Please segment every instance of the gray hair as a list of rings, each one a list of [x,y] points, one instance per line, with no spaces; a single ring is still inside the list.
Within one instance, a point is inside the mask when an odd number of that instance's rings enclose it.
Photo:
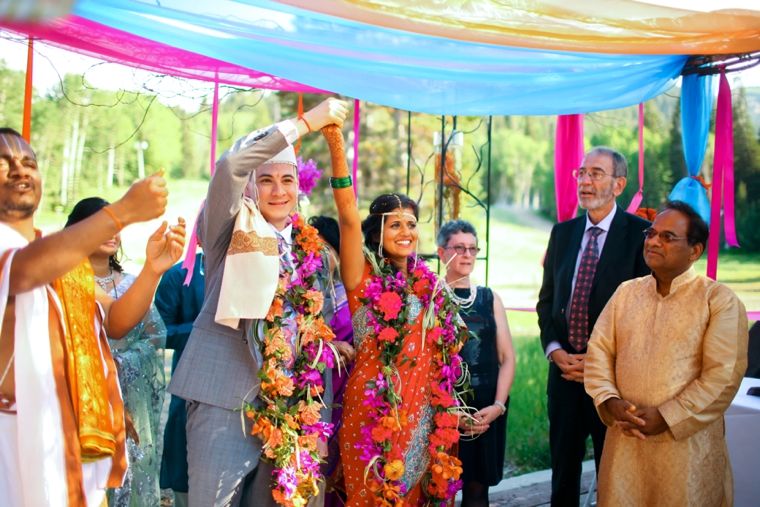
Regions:
[[[623,177],[627,178],[628,170],[627,162],[625,157],[614,149],[604,146],[595,146],[586,155],[597,154],[601,154],[610,156],[613,162],[613,175],[617,178]]]
[[[439,247],[447,246],[452,235],[459,233],[471,233],[475,238],[477,244],[477,233],[475,227],[468,221],[460,219],[452,220],[444,224],[440,229],[437,236],[437,243]]]

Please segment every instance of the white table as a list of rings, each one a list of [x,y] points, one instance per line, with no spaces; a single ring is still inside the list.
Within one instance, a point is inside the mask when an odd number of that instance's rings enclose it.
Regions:
[[[760,379],[745,378],[735,398],[725,413],[726,439],[733,471],[735,496],[734,501],[734,507],[757,507],[760,503],[760,397],[746,395],[749,388],[756,386],[760,387]]]

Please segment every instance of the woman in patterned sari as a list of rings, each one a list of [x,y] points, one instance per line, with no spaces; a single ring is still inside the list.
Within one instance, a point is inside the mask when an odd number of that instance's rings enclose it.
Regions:
[[[426,340],[423,333],[423,317],[427,310],[422,301],[432,301],[431,295],[436,279],[416,257],[418,208],[415,202],[401,194],[382,194],[371,203],[369,217],[361,222],[343,153],[342,134],[323,130],[330,146],[334,176],[331,181],[338,211],[340,228],[340,271],[347,294],[353,324],[356,359],[344,393],[342,423],[339,431],[340,463],[332,479],[344,485],[348,507],[378,505],[385,506],[414,505],[435,491],[430,448],[449,450],[451,444],[434,445],[432,436],[440,419],[433,406],[441,393],[435,378],[440,354],[434,347],[430,329]],[[451,481],[442,485],[450,488],[449,496],[461,487],[456,458],[450,459],[445,452],[436,452],[436,460],[443,460]],[[384,404],[381,395],[391,390],[398,396],[384,417],[378,417],[378,406]],[[381,292],[379,280],[393,279],[398,292]],[[388,341],[398,347],[392,356],[387,355]],[[450,312],[447,321],[449,327],[459,329]]]
[[[159,473],[161,464],[158,453],[159,439],[159,420],[165,395],[164,354],[166,328],[155,306],[152,305],[140,324],[120,340],[109,340],[113,357],[119,372],[119,379],[127,420],[127,448],[129,467],[123,486],[107,492],[109,507],[160,507]],[[116,299],[125,294],[136,278],[133,274],[125,273],[117,258],[120,248],[120,235],[118,234],[89,256],[97,282],[110,297]],[[104,200],[93,196],[77,203],[69,216],[66,226],[70,226],[90,216],[109,204]]]

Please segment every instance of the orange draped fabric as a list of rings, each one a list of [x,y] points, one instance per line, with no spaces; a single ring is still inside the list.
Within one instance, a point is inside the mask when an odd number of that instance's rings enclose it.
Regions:
[[[111,457],[113,462],[108,487],[119,487],[127,465],[124,450],[125,433],[123,405],[118,384],[118,377],[104,332],[97,335],[95,328],[95,319],[100,318],[94,294],[94,274],[89,262],[86,258],[79,266],[52,284],[60,302],[64,318],[63,324],[56,318],[50,325],[52,332],[57,325],[64,331],[61,346],[53,343],[54,337],[51,332],[51,343],[54,357],[59,355],[63,361],[54,365],[59,394],[68,394],[68,399],[60,398],[65,421],[70,420],[74,422],[79,444],[77,450],[67,449],[67,455],[86,463]],[[65,433],[70,437],[71,430],[65,427]],[[104,369],[104,360],[108,373],[107,378]],[[65,383],[66,392],[60,386]],[[70,410],[72,415],[64,414]]]
[[[361,457],[361,452],[354,447],[361,437],[360,429],[365,425],[370,409],[363,405],[366,380],[377,377],[382,367],[379,359],[380,349],[377,342],[367,325],[366,314],[367,308],[360,302],[370,277],[370,265],[365,259],[365,271],[360,285],[353,291],[348,293],[349,305],[354,326],[354,342],[357,352],[353,370],[348,380],[343,402],[344,410],[339,436],[342,472],[348,497],[347,507],[374,506],[373,495],[365,486],[364,478],[366,463]],[[407,363],[399,368],[400,378],[400,391],[403,401],[402,408],[408,412],[408,424],[399,432],[394,434],[394,445],[399,445],[404,455],[405,472],[402,480],[408,483],[408,493],[404,500],[410,505],[417,505],[421,492],[420,480],[429,465],[428,437],[433,428],[433,411],[429,404],[430,394],[430,378],[432,370],[432,352],[430,346],[422,340],[422,318],[420,313],[414,319],[410,334],[399,357],[406,355],[417,359],[414,367]],[[413,308],[410,312],[410,319],[415,313]],[[407,304],[415,304],[407,299]],[[417,303],[421,312],[421,304]]]
[[[316,12],[367,24],[432,36],[481,43],[546,50],[623,54],[714,54],[739,53],[760,50],[760,10],[727,9],[705,12],[661,6],[629,0],[588,0],[572,2],[565,0],[419,0],[412,2],[405,0],[275,0],[281,3]]]

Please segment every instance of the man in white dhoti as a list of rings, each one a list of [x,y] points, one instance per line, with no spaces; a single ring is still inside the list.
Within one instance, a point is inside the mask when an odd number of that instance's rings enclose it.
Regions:
[[[694,273],[693,263],[701,256],[707,241],[708,225],[688,204],[676,201],[666,203],[650,228],[645,231],[644,257],[653,274],[623,283],[609,301],[596,324],[588,346],[585,374],[585,387],[608,429],[599,472],[598,502],[599,506],[729,506],[733,504],[733,481],[725,438],[724,413],[736,394],[747,366],[748,325],[744,305],[727,286]]]
[[[165,211],[167,190],[160,174],[135,183],[121,200],[77,225],[46,237],[34,228],[33,218],[43,191],[34,151],[17,132],[3,127],[0,131],[0,301],[0,435],[0,488],[3,504],[21,507],[58,506],[101,506],[107,487],[120,486],[127,467],[124,450],[124,416],[115,369],[105,336],[122,337],[140,321],[148,308],[161,274],[180,258],[185,236],[183,221],[167,230],[166,222],[149,239],[145,267],[130,291],[117,301],[110,299],[95,283],[87,256],[127,225],[159,217]]]

